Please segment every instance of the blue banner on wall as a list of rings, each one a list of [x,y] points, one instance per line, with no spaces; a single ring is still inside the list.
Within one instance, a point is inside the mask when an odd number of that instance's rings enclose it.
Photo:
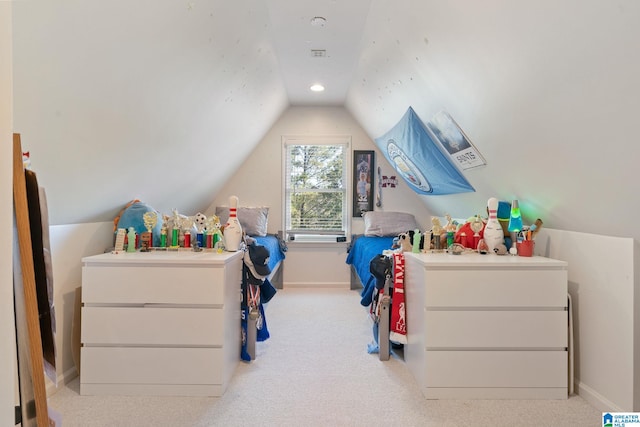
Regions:
[[[420,194],[431,195],[442,195],[476,191],[452,162],[448,156],[442,152],[412,108],[410,107],[402,119],[392,129],[382,136],[375,139],[377,145],[390,163],[405,180],[413,190]]]

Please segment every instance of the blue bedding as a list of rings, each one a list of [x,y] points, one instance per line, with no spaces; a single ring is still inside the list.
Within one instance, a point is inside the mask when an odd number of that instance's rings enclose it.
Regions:
[[[270,254],[268,264],[272,272],[275,269],[279,262],[285,259],[285,254],[281,245],[280,239],[275,235],[268,235],[263,237],[261,236],[252,236],[253,239],[255,239],[257,244],[264,246],[268,249]]]
[[[372,297],[375,286],[375,279],[369,269],[370,261],[377,255],[381,254],[384,250],[392,248],[394,236],[384,237],[373,237],[361,236],[353,240],[347,256],[346,263],[353,266],[363,286],[361,305],[368,306],[371,302]]]

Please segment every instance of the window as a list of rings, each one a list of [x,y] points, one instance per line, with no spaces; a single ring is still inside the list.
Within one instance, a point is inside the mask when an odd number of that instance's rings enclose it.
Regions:
[[[347,201],[349,200],[348,169],[349,165],[350,137],[302,138],[284,137],[283,141],[284,189],[285,196],[284,217],[287,239],[301,241],[317,240],[336,241],[337,236],[347,236],[349,221]]]

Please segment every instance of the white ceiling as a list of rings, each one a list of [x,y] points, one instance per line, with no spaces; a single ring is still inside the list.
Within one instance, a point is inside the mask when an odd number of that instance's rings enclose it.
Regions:
[[[329,0],[266,0],[269,13],[268,21],[285,88],[291,105],[343,105],[357,65],[361,48],[361,38],[370,8],[371,0],[351,0],[347,1]],[[310,91],[310,85],[319,83],[325,86],[325,91],[320,93]],[[326,50],[326,57],[312,56],[312,50]],[[324,25],[314,24],[314,18],[325,18]]]

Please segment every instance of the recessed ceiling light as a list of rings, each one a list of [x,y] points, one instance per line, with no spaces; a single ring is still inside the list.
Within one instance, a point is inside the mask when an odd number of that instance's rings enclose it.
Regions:
[[[310,21],[311,25],[315,27],[320,27],[320,28],[324,27],[326,23],[326,19],[324,17],[316,16],[317,17],[313,17]]]
[[[312,91],[317,92],[321,92],[325,90],[325,88],[323,85],[319,84],[315,84],[310,87],[311,92]]]

